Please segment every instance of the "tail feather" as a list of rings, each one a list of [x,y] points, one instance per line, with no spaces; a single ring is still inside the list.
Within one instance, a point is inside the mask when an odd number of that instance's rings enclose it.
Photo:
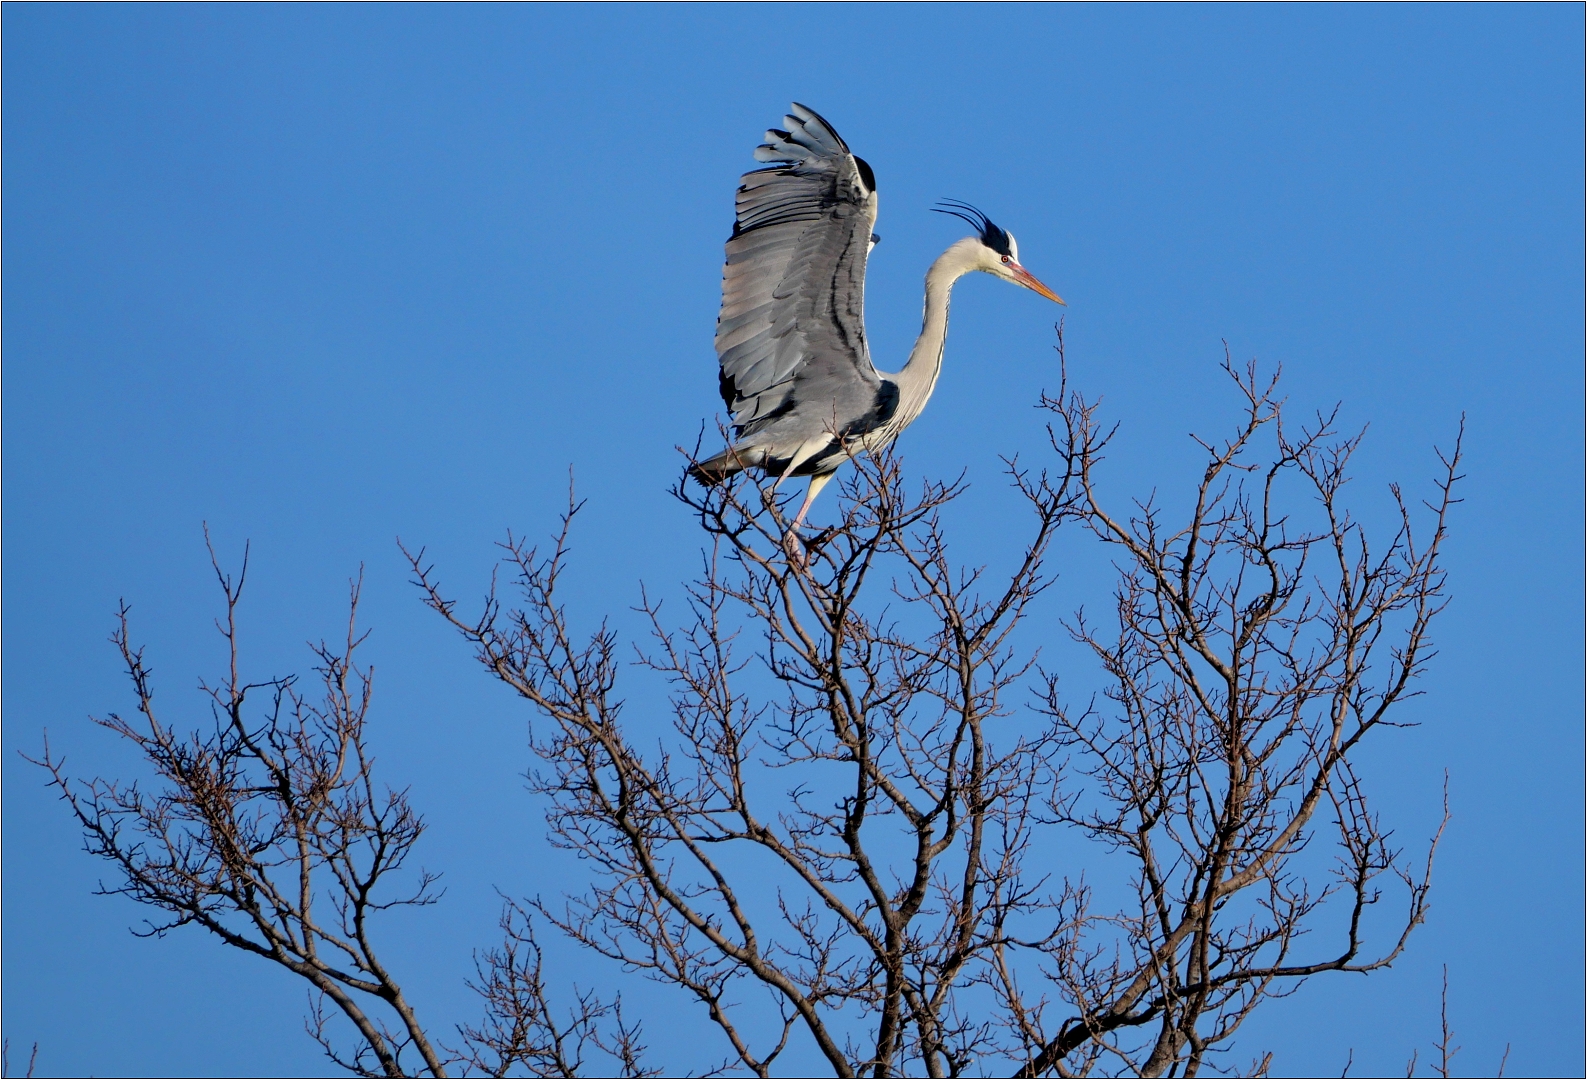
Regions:
[[[705,461],[694,464],[687,471],[687,475],[704,486],[710,487],[720,483],[754,463],[745,459],[742,452],[731,448]]]

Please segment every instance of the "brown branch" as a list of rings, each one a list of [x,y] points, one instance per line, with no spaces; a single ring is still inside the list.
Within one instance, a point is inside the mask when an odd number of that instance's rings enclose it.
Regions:
[[[1459,476],[1460,444],[1443,456],[1429,523],[1419,522],[1393,486],[1399,525],[1379,552],[1340,501],[1359,436],[1335,436],[1337,409],[1293,430],[1286,426],[1276,380],[1224,361],[1240,396],[1241,418],[1225,441],[1196,440],[1208,460],[1180,529],[1165,526],[1165,509],[1149,500],[1126,519],[1103,507],[1092,460],[1082,456],[1075,469],[1083,499],[1082,518],[1097,538],[1121,552],[1117,637],[1107,638],[1082,614],[1068,624],[1071,636],[1095,655],[1114,682],[1106,696],[1117,712],[1072,711],[1048,675],[1043,704],[1091,785],[1053,796],[1053,818],[1134,859],[1143,917],[1093,916],[1036,945],[1073,1012],[1058,1031],[1033,1044],[1010,977],[1002,980],[1030,1053],[1017,1075],[1066,1074],[1066,1061],[1101,1043],[1138,1075],[1196,1075],[1261,1002],[1302,978],[1328,971],[1371,971],[1393,963],[1425,915],[1439,825],[1422,872],[1413,874],[1371,812],[1350,764],[1358,746],[1406,699],[1431,656],[1429,626],[1447,602],[1440,553]],[[1345,938],[1334,956],[1304,963],[1290,959],[1291,946],[1320,913],[1337,904],[1345,909]],[[1316,891],[1307,883],[1317,810],[1332,805],[1339,858],[1334,880]],[[1408,901],[1404,917],[1375,952],[1363,955],[1384,874],[1400,881]],[[1057,431],[1084,444],[1096,430],[1095,407],[1073,394],[1044,399]],[[1122,957],[1099,979],[1081,942],[1100,937]],[[1314,549],[1331,553],[1332,578],[1311,555]]]
[[[86,849],[114,865],[119,880],[100,891],[125,896],[165,915],[142,933],[157,936],[189,924],[203,927],[227,945],[272,961],[303,978],[353,1025],[360,1041],[349,1056],[333,1050],[319,1006],[311,1008],[310,1029],[334,1060],[362,1075],[407,1076],[404,1054],[415,1055],[428,1075],[445,1076],[445,1062],[429,1039],[396,980],[381,963],[368,930],[371,916],[392,907],[429,905],[435,900],[434,876],[420,870],[403,893],[390,894],[425,826],[402,793],[377,786],[364,745],[373,674],[354,658],[364,639],[355,622],[361,582],[352,582],[344,643],[315,647],[322,694],[318,702],[302,697],[292,676],[248,683],[242,674],[237,619],[248,563],[235,578],[223,571],[211,547],[212,565],[226,605],[217,627],[227,645],[227,670],[218,685],[201,684],[211,705],[211,722],[180,730],[160,720],[144,652],[130,641],[129,608],[121,606],[113,639],[127,669],[141,723],[114,714],[95,722],[134,748],[158,781],[150,787],[72,778],[47,744],[39,763],[85,832]],[[388,1008],[399,1022],[396,1034],[386,1029],[371,1009]]]

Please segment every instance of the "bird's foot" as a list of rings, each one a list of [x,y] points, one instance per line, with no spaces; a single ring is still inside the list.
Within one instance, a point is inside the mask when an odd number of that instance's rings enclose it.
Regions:
[[[791,564],[803,569],[808,566],[808,559],[804,545],[799,535],[797,527],[788,529],[783,538],[782,546]]]

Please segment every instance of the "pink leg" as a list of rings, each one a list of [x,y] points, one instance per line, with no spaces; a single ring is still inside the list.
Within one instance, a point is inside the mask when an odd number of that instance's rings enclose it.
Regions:
[[[798,535],[799,531],[816,496],[831,479],[831,473],[811,477],[805,498],[795,518],[784,537],[784,549],[803,566],[804,558]]]
[[[787,480],[801,460],[797,455],[790,459],[788,466],[775,482],[772,489],[774,493],[780,487],[781,483]]]

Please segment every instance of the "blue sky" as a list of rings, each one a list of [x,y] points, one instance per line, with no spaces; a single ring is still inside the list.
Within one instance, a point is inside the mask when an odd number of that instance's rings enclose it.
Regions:
[[[304,640],[334,633],[347,579],[365,565],[381,768],[406,783],[433,825],[424,862],[446,873],[447,900],[391,946],[415,998],[440,1027],[468,1017],[468,950],[491,942],[497,888],[553,892],[578,872],[546,854],[523,782],[525,711],[477,672],[408,586],[394,538],[426,545],[458,592],[478,593],[504,532],[550,528],[572,468],[589,503],[573,582],[585,611],[627,611],[641,583],[673,590],[697,559],[697,535],[668,494],[685,443],[717,414],[712,334],[733,186],[761,132],[795,99],[819,109],[877,170],[882,202],[867,310],[878,365],[896,369],[918,327],[921,273],[958,231],[927,207],[944,195],[972,200],[1018,236],[1023,262],[1067,299],[1070,373],[1122,426],[1108,480],[1119,500],[1174,486],[1192,465],[1186,433],[1226,425],[1234,405],[1215,368],[1223,349],[1284,367],[1290,401],[1370,425],[1357,490],[1370,507],[1396,478],[1424,491],[1441,445],[1467,415],[1469,477],[1449,548],[1452,596],[1432,673],[1374,773],[1384,813],[1412,848],[1431,830],[1446,769],[1455,816],[1437,869],[1433,915],[1400,964],[1368,979],[1318,979],[1249,1028],[1242,1049],[1275,1049],[1277,1076],[1338,1069],[1353,1048],[1357,1075],[1390,1074],[1437,1034],[1437,980],[1447,964],[1460,1070],[1489,1075],[1509,1043],[1509,1075],[1580,1075],[1583,1067],[1582,9],[1579,5],[1339,6],[5,6],[4,17],[4,1030],[14,1049],[39,1041],[41,1074],[315,1074],[321,1061],[300,1028],[305,995],[290,979],[193,933],[141,942],[130,902],[91,895],[101,872],[19,751],[37,752],[44,730],[82,773],[134,776],[132,763],[85,719],[130,705],[108,636],[117,599],[129,601],[168,708],[198,716],[197,677],[221,661],[201,528],[207,520],[224,555],[254,544],[244,640],[257,673],[308,670]],[[1019,507],[998,478],[998,456],[1039,445],[1035,396],[1051,379],[1051,310],[1031,295],[980,278],[960,286],[938,395],[902,444],[911,470],[972,481],[957,522],[968,559],[992,555]],[[661,1045],[687,1059],[691,1015],[677,999],[639,989]],[[1105,588],[1104,565],[1075,547],[1053,614]]]

